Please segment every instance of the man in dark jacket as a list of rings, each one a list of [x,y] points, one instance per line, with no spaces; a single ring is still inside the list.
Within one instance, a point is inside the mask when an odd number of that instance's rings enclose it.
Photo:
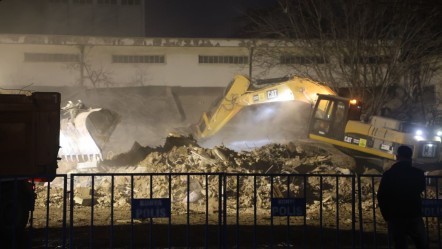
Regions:
[[[390,235],[393,240],[396,249],[407,248],[407,239],[410,237],[418,249],[425,249],[429,248],[425,227],[422,217],[422,204],[421,195],[424,190],[426,185],[424,172],[422,170],[412,167],[412,149],[406,146],[399,146],[396,157],[397,161],[390,169],[384,172],[379,187],[377,195],[378,201],[382,216],[388,224],[388,230]]]

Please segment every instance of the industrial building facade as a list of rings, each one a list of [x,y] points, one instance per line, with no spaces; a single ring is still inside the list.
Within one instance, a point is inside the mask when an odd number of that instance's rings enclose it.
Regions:
[[[250,53],[252,46],[261,46],[267,41],[258,41],[211,39],[174,39],[101,37],[34,35],[0,35],[0,85],[22,87],[30,85],[39,86],[57,86],[111,87],[134,86],[172,86],[195,87],[225,87],[235,74],[243,74],[248,75],[252,73],[264,77],[278,77],[290,73],[289,67],[284,64],[277,68],[261,68],[253,65]]]
[[[304,75],[316,79],[312,64],[333,65],[333,60],[325,60],[304,53],[302,47],[292,44],[284,44],[276,40],[234,39],[169,38],[120,37],[43,35],[0,34],[0,86],[24,87],[29,85],[40,86],[75,86],[97,88],[110,87],[158,86],[204,87],[225,87],[236,74],[247,75],[253,79],[282,77],[289,74]],[[434,85],[437,90],[440,80],[440,71],[435,71],[429,84]],[[262,63],[262,58],[257,59],[259,50],[266,50],[266,54],[273,54]],[[347,86],[345,81],[333,82],[333,86]]]

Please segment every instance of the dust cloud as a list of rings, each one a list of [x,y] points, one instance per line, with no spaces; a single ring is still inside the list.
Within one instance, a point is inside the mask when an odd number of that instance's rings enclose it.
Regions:
[[[131,150],[135,144],[144,147],[148,146],[153,148],[163,146],[170,132],[179,128],[189,128],[191,124],[196,124],[203,112],[208,110],[222,93],[221,89],[194,89],[180,88],[172,89],[165,87],[148,86],[147,87],[100,88],[90,89],[75,87],[32,87],[34,91],[47,91],[60,92],[62,97],[62,107],[69,101],[76,103],[80,99],[84,104],[86,109],[91,108],[102,108],[111,112],[118,116],[118,122],[110,135],[100,147],[104,159],[108,159]],[[235,116],[221,131],[211,138],[197,141],[200,146],[207,148],[211,148],[222,145],[236,151],[249,150],[273,143],[279,143],[283,144],[295,141],[300,138],[306,138],[311,105],[300,102],[285,102],[283,103],[271,103],[246,107]],[[67,119],[70,115],[62,110],[62,118]]]
[[[215,136],[199,141],[200,146],[211,148],[219,145],[223,145],[236,151],[247,150],[273,143],[286,143],[295,141],[301,138],[306,138],[311,108],[309,104],[299,102],[285,102],[275,103],[277,102],[263,105],[258,105],[247,107],[242,110],[224,127]]]
[[[101,149],[104,158],[108,158],[127,151],[131,149],[136,142],[144,146],[161,146],[164,142],[169,132],[172,128],[186,125],[179,110],[173,100],[167,92],[165,87],[134,87],[112,88],[100,88],[90,89],[74,87],[32,87],[32,91],[47,91],[60,92],[62,100],[61,107],[65,106],[69,100],[75,104],[78,100],[82,101],[86,109],[93,108],[101,108],[111,112],[118,117],[118,121],[113,132],[106,140]],[[60,116],[64,119],[69,118],[69,113],[62,111]]]

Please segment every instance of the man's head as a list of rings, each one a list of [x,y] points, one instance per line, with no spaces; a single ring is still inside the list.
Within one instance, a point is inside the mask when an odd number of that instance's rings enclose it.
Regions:
[[[407,146],[402,145],[397,149],[396,158],[399,161],[407,161],[412,160],[412,156],[413,152],[411,148]]]

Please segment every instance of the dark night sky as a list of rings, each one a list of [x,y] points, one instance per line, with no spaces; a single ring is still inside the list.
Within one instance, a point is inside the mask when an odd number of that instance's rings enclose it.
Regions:
[[[182,37],[189,38],[193,37],[198,38],[229,38],[234,34],[238,26],[237,18],[243,15],[246,10],[253,8],[258,8],[272,4],[278,0],[142,0],[145,4],[145,36],[150,37],[173,37],[177,38]],[[47,2],[47,5],[38,4],[41,1],[31,0],[0,0],[0,32],[7,33],[39,33],[46,30],[45,21],[45,6],[56,5],[62,3],[61,1]],[[78,34],[86,31],[80,28],[74,31],[73,30],[61,31],[62,34]],[[75,16],[70,16],[69,19],[75,19]],[[61,33],[57,29],[55,33]],[[37,19],[34,23],[33,18]]]
[[[276,0],[183,0],[146,0],[146,35],[158,37],[205,37],[209,38],[220,37],[230,37],[234,31],[236,26],[235,18],[241,15],[242,12],[249,8],[265,6],[272,4]]]

